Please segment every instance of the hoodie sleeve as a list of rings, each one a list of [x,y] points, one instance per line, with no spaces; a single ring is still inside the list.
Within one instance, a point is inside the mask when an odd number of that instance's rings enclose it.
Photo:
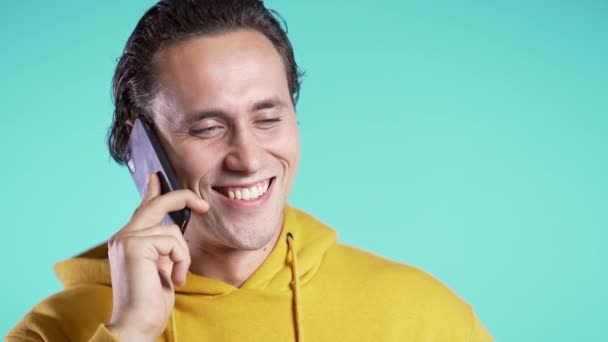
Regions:
[[[494,342],[494,340],[478,318],[476,314],[472,311],[472,327],[470,341],[473,342]]]
[[[5,342],[43,342],[68,341],[73,340],[65,334],[65,333],[53,320],[48,317],[34,313],[28,313],[19,324],[12,329],[4,339]],[[89,342],[119,342],[102,323],[97,329],[89,340]]]
[[[30,312],[11,330],[5,338],[4,342],[31,342],[54,341],[60,341],[67,340],[67,337],[53,320],[47,316],[33,312]]]

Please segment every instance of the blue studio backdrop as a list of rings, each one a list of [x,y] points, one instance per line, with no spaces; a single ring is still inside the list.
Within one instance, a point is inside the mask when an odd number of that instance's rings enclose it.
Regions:
[[[290,202],[337,228],[341,241],[422,268],[437,277],[473,305],[482,321],[498,341],[608,341],[608,277],[607,273],[608,203],[608,1],[431,1],[276,0],[265,2],[285,17],[299,64],[306,71],[298,111],[302,140],[302,161]],[[52,264],[104,241],[125,224],[140,200],[127,170],[112,163],[104,141],[112,112],[110,85],[116,61],[136,22],[153,1],[0,0],[0,125],[2,246],[0,255],[3,265],[0,299],[0,333],[2,337],[34,304],[62,288],[52,272]]]

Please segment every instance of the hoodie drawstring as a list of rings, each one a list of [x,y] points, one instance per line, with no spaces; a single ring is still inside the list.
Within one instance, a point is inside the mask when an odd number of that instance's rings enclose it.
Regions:
[[[295,333],[296,337],[296,342],[303,342],[303,327],[301,319],[300,288],[300,284],[297,269],[297,258],[295,250],[293,233],[289,232],[288,231],[286,239],[288,249],[288,253],[287,255],[292,275],[292,279],[291,286],[293,294],[294,318]],[[169,319],[169,333],[172,342],[178,342],[176,325],[174,312],[172,312]],[[292,258],[288,258],[290,254]]]
[[[297,270],[297,258],[294,245],[294,238],[292,233],[288,231],[286,238],[288,249],[288,255],[291,254],[291,259],[290,264],[292,275],[292,280],[291,285],[293,293],[294,319],[296,342],[303,342],[303,327],[301,319],[300,289],[300,285]]]
[[[171,337],[170,342],[178,342],[177,333],[177,329],[175,319],[175,311],[172,311],[170,316],[169,319],[169,325],[170,329],[169,336]]]

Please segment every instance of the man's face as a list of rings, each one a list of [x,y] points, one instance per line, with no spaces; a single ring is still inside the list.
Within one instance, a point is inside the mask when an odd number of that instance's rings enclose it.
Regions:
[[[299,160],[299,135],[294,107],[292,103],[282,59],[270,41],[258,31],[240,30],[216,35],[193,38],[170,46],[162,50],[157,61],[161,91],[154,104],[154,121],[162,143],[182,185],[194,191],[210,204],[210,211],[204,214],[193,214],[187,229],[187,237],[202,236],[202,242],[220,247],[253,250],[265,246],[282,226],[284,206],[295,176]]]

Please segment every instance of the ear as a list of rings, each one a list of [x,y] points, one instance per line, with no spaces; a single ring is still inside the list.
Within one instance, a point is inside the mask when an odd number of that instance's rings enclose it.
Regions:
[[[127,127],[128,134],[130,134],[133,128],[134,124],[135,123],[131,120],[127,120],[126,125],[126,129]]]

